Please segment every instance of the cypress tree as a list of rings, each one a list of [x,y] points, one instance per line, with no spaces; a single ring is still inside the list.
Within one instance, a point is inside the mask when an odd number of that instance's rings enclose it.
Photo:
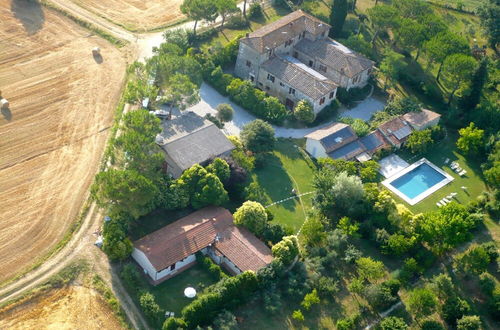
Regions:
[[[482,94],[482,90],[485,83],[487,79],[487,60],[485,57],[481,62],[478,68],[475,72],[472,78],[470,88],[466,95],[462,98],[460,106],[465,110],[474,110],[479,103]]]
[[[341,37],[343,26],[347,15],[348,9],[348,4],[347,0],[333,0],[333,3],[330,16],[330,24],[332,27],[329,35],[333,38],[337,38]]]

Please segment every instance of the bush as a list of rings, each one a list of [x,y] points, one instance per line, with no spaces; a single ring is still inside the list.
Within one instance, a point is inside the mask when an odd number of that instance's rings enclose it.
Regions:
[[[226,28],[231,29],[240,30],[248,27],[249,23],[240,12],[239,14],[233,15],[232,15],[227,19],[227,23],[225,25]]]
[[[465,316],[458,321],[457,324],[457,330],[478,330],[482,329],[481,322],[479,316]]]
[[[304,316],[301,310],[294,310],[292,314],[292,318],[297,321],[302,322],[305,320]]]
[[[365,297],[370,305],[376,310],[381,311],[387,309],[397,301],[397,297],[393,296],[389,287],[383,286],[379,284],[373,284],[368,286],[364,293]]]
[[[240,135],[243,143],[247,149],[251,151],[256,153],[261,152],[267,152],[273,150],[276,139],[275,138],[275,133],[273,128],[270,124],[258,119],[244,125]]]
[[[223,129],[224,127],[224,123],[223,123],[216,117],[209,113],[208,112],[205,116],[205,120],[206,119],[210,121],[216,125],[219,129]]]
[[[263,17],[263,12],[262,8],[260,4],[256,2],[255,2],[251,4],[249,8],[248,15],[249,19],[253,19],[254,20]]]
[[[185,329],[187,326],[185,321],[181,318],[168,318],[164,323],[162,329],[163,330],[174,330]]]
[[[217,109],[217,118],[222,122],[228,122],[232,120],[234,113],[234,111],[230,104],[222,103],[224,104],[219,104],[216,109]]]
[[[312,306],[313,305],[321,303],[316,289],[313,289],[311,293],[306,294],[302,302],[301,301],[301,305],[305,310],[309,311]]]
[[[127,288],[134,290],[139,286],[139,277],[140,275],[136,267],[132,264],[126,264],[120,273],[120,276],[124,283]]]
[[[445,329],[442,324],[437,321],[433,320],[424,320],[426,321],[422,322],[421,329],[424,330],[443,330]]]
[[[405,321],[399,317],[395,317],[391,316],[392,317],[387,317],[383,319],[380,323],[378,327],[379,330],[406,330],[408,327]]]
[[[238,208],[234,214],[234,223],[245,227],[257,236],[261,236],[265,229],[267,225],[267,215],[264,208],[260,203],[252,201],[246,201],[242,206]]]
[[[470,306],[466,301],[461,299],[457,297],[452,297],[447,299],[442,307],[442,314],[443,318],[447,323],[453,327],[455,327],[458,319],[462,318],[462,317],[470,312]]]
[[[300,100],[294,109],[294,116],[296,119],[305,123],[311,123],[313,122],[315,118],[315,114],[312,105],[306,100]]]
[[[337,98],[340,102],[341,103],[347,107],[351,107],[356,101],[360,101],[364,99],[368,94],[371,89],[371,85],[366,85],[365,87],[359,88],[351,88],[348,90],[344,88],[341,87],[337,89],[337,93],[336,96]]]
[[[227,278],[228,276],[229,275],[225,274],[221,267],[214,262],[210,257],[204,255],[200,252],[196,252],[196,259],[199,264],[209,273],[214,281],[218,281],[224,278]]]
[[[143,292],[140,296],[139,300],[141,308],[144,313],[148,318],[151,322],[151,323],[156,325],[160,324],[162,317],[163,312],[159,306],[156,302],[155,297],[149,292]]]
[[[296,236],[285,236],[279,243],[275,244],[272,248],[272,253],[273,257],[282,261],[284,265],[288,265],[292,263],[292,262],[299,253],[298,241]]]

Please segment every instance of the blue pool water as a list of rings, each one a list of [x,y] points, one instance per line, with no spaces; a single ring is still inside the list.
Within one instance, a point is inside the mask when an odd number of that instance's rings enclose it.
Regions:
[[[426,163],[423,163],[414,169],[393,181],[390,184],[396,188],[410,199],[414,198],[433,186],[440,182],[447,177],[445,176],[434,169]]]

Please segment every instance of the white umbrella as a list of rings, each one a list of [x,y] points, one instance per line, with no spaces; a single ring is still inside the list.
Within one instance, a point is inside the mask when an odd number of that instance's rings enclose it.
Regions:
[[[184,295],[188,298],[194,298],[196,295],[196,291],[195,289],[191,287],[187,287],[184,291]]]

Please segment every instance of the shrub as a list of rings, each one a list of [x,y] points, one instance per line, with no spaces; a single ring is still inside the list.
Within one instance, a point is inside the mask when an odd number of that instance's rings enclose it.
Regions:
[[[224,25],[229,29],[236,29],[240,30],[249,26],[249,22],[245,19],[241,13],[239,14],[234,15],[230,16],[227,20],[227,23]]]
[[[205,120],[206,119],[210,121],[216,125],[219,129],[223,129],[224,127],[224,123],[223,123],[216,117],[209,113],[208,112],[205,116]]]
[[[260,4],[256,2],[255,2],[250,5],[248,15],[249,19],[257,19],[262,17],[263,15],[263,13],[262,8]]]
[[[396,297],[392,295],[390,288],[377,284],[373,284],[368,286],[364,293],[365,297],[370,305],[375,309],[379,311],[384,310],[388,308],[397,301]]]
[[[282,261],[284,265],[292,264],[291,263],[299,253],[298,241],[296,236],[285,236],[280,242],[276,244],[272,247],[272,253],[273,257]]]
[[[353,330],[355,329],[355,325],[353,320],[349,318],[347,319],[340,319],[336,322],[336,326],[337,330]]]
[[[408,327],[405,321],[399,317],[395,317],[391,316],[392,317],[387,317],[383,319],[380,323],[378,327],[379,330],[406,330]]]
[[[153,324],[157,324],[161,321],[162,315],[162,311],[158,304],[157,304],[154,296],[149,292],[146,292],[142,293],[139,299],[140,305],[144,313]]]
[[[225,274],[221,267],[214,262],[210,257],[206,256],[204,256],[201,252],[197,252],[196,255],[196,259],[199,264],[208,272],[209,272],[211,276],[214,281],[218,281],[224,278],[227,278],[228,276],[229,275]]]
[[[481,322],[479,316],[465,316],[460,319],[457,323],[457,330],[478,330],[482,329]]]
[[[273,128],[270,124],[258,119],[244,125],[240,135],[243,143],[247,149],[253,152],[266,152],[270,151],[274,148],[275,138],[275,133]]]
[[[267,224],[267,215],[264,208],[260,203],[252,201],[247,201],[239,208],[238,208],[234,214],[234,220],[235,224],[244,226],[245,227],[257,236],[261,236]]]
[[[295,310],[294,312],[293,310],[292,317],[293,319],[299,322],[303,322],[305,319],[303,314],[301,310]]]
[[[230,104],[222,103],[224,104],[219,104],[216,109],[217,109],[217,118],[222,122],[228,122],[232,120],[234,113],[234,111]]]
[[[442,324],[437,321],[433,320],[424,320],[426,321],[422,322],[421,327],[422,330],[443,330],[445,329]]]
[[[302,302],[301,301],[301,306],[306,310],[308,311],[314,304],[319,304],[320,302],[320,300],[316,289],[313,289],[311,293],[306,294]]]
[[[306,100],[300,100],[294,109],[294,117],[298,120],[307,123],[311,123],[313,122],[315,118],[315,114],[312,105]]]
[[[164,323],[162,329],[163,330],[174,330],[185,329],[187,326],[185,321],[181,318],[168,318]]]
[[[484,273],[480,275],[480,286],[483,293],[489,297],[492,297],[492,295],[496,286],[496,282],[494,277],[488,273]]]
[[[120,276],[123,281],[128,288],[134,290],[139,286],[139,273],[136,268],[133,264],[126,264],[120,273]]]
[[[447,323],[453,327],[455,327],[458,319],[462,318],[462,317],[470,312],[470,306],[466,301],[461,299],[457,297],[452,297],[447,299],[442,307],[442,314],[443,318]]]

